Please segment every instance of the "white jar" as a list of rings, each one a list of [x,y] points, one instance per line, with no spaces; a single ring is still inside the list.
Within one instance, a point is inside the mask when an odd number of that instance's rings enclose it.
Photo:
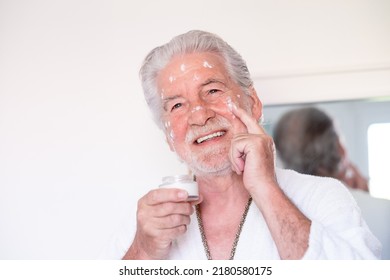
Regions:
[[[174,176],[167,176],[162,178],[162,184],[158,186],[160,187],[158,188],[176,188],[186,190],[188,193],[188,199],[186,200],[190,201],[197,200],[199,197],[198,186],[197,182],[193,180],[192,176],[188,175],[176,175]]]

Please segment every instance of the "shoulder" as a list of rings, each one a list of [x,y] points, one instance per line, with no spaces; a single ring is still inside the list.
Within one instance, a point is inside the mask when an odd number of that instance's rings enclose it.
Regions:
[[[333,178],[308,175],[299,173],[293,170],[279,169],[279,167],[276,171],[277,178],[279,185],[286,195],[291,199],[294,204],[300,208],[313,209],[326,208],[331,207],[337,209],[347,207],[357,207],[356,203],[348,189],[339,181]]]
[[[288,192],[295,190],[306,190],[309,188],[315,188],[320,189],[327,188],[328,190],[335,189],[340,189],[338,188],[346,189],[346,187],[339,181],[333,178],[316,176],[304,174],[299,173],[293,170],[277,168],[276,173],[277,179],[280,186],[283,190]]]

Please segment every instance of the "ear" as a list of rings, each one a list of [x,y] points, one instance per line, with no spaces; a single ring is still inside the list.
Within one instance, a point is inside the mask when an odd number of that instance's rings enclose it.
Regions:
[[[249,89],[249,92],[252,103],[251,107],[252,115],[256,120],[260,120],[260,119],[262,116],[262,104],[258,96],[256,91],[252,85]]]

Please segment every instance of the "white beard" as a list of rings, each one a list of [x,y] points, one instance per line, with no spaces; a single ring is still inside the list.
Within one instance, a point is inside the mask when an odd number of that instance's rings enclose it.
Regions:
[[[230,141],[225,140],[225,145],[220,144],[212,146],[209,146],[196,153],[190,150],[186,150],[182,155],[178,154],[179,158],[187,164],[194,174],[198,175],[213,175],[226,174],[231,171],[231,164],[228,155],[230,147]],[[211,120],[203,126],[191,129],[187,134],[185,142],[190,145],[198,138],[202,135],[217,130],[224,130],[228,131],[231,127],[230,122],[224,118],[220,117],[221,118],[215,118]]]
[[[228,157],[228,151],[223,148],[215,151],[215,147],[210,147],[207,149],[203,150],[201,154],[188,153],[185,159],[181,158],[187,165],[190,170],[196,175],[201,176],[209,176],[211,175],[216,176],[221,175],[225,175],[231,172],[231,165],[230,161]]]

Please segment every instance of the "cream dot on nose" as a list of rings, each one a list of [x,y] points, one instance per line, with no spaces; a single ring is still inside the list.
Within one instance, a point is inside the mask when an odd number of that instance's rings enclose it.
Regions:
[[[194,107],[191,111],[191,113],[193,113],[197,111],[205,109],[203,107],[198,105],[199,106]]]

